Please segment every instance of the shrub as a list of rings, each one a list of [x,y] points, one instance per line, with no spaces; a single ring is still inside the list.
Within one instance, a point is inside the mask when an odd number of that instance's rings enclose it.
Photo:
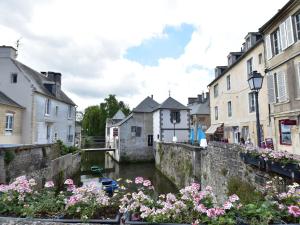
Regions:
[[[244,204],[257,203],[263,200],[263,194],[258,191],[256,191],[255,187],[247,182],[243,181],[240,179],[236,177],[231,177],[228,182],[228,187],[227,185],[228,191],[227,195],[237,194],[240,198],[241,203]]]
[[[77,152],[78,150],[79,152],[79,148],[74,146],[67,146],[60,140],[58,140],[57,143],[59,146],[60,151],[60,155],[65,155],[71,153],[73,154]]]
[[[5,151],[4,160],[7,165],[14,159],[15,155],[12,151]]]

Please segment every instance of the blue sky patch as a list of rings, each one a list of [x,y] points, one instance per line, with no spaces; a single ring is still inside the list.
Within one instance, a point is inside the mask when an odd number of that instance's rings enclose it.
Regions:
[[[185,46],[190,42],[191,36],[195,29],[194,25],[186,24],[181,24],[181,26],[179,27],[170,26],[166,26],[163,31],[163,35],[161,37],[157,37],[149,39],[143,41],[141,45],[129,48],[125,54],[125,58],[130,60],[135,61],[143,65],[153,66],[157,66],[159,59],[166,58],[177,58],[184,53]]]

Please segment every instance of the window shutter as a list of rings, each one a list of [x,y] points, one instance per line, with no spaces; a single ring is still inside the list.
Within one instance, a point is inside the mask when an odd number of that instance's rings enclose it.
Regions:
[[[293,25],[292,24],[292,18],[291,16],[285,21],[286,31],[287,47],[288,47],[294,43]]]
[[[268,95],[268,99],[270,104],[275,103],[275,95],[274,80],[274,76],[270,73],[268,73],[267,76],[267,81]]]
[[[267,60],[271,59],[272,57],[272,53],[271,42],[270,35],[267,35],[265,39],[266,47],[265,45],[266,49],[266,56]]]
[[[141,129],[143,128],[139,127],[136,127],[136,136],[139,137],[141,136]]]
[[[281,71],[279,71],[277,75],[278,87],[278,91],[279,97],[278,95],[279,101],[280,102],[284,102],[288,100],[287,90],[286,85],[286,78],[285,74]]]
[[[280,37],[282,50],[286,49],[288,47],[287,45],[286,28],[286,24],[284,21],[281,25],[280,23],[279,29],[280,33]]]

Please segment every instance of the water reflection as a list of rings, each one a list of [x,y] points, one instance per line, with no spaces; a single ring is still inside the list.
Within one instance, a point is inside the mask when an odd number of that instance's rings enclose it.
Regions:
[[[157,193],[162,193],[177,192],[176,187],[162,174],[156,169],[154,163],[145,163],[119,164],[112,159],[109,155],[104,152],[85,152],[82,154],[81,165],[81,169],[80,180],[83,184],[89,182],[93,181],[98,182],[99,178],[99,175],[95,175],[90,173],[91,166],[98,166],[105,169],[103,173],[103,176],[115,179],[121,178],[125,179],[129,179],[133,180],[135,177],[140,176],[150,180],[153,184]],[[128,189],[135,190],[134,185],[130,185]]]

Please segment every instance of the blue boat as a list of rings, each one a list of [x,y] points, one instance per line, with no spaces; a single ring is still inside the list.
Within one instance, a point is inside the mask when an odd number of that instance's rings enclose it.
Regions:
[[[100,180],[99,181],[102,185],[102,189],[106,191],[109,194],[113,194],[113,192],[119,188],[118,183],[114,180],[110,178],[102,177],[98,179]]]

